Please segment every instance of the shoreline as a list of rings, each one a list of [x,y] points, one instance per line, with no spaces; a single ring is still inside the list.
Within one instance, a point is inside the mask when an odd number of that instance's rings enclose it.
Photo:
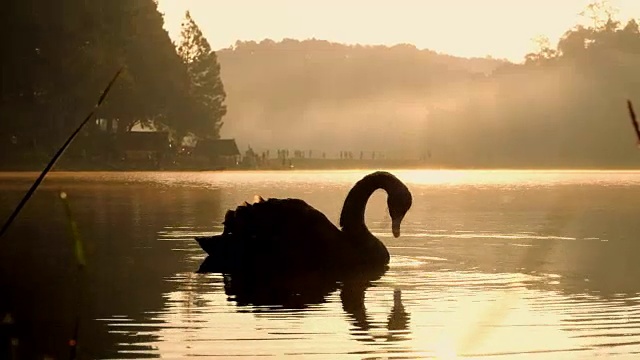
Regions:
[[[465,170],[504,170],[523,171],[527,170],[550,171],[572,170],[577,171],[640,171],[640,162],[628,162],[624,161],[606,164],[601,164],[590,161],[560,162],[562,161],[541,163],[532,162],[521,164],[515,164],[504,161],[492,161],[471,163],[451,161],[441,161],[413,159],[345,159],[291,158],[285,160],[272,158],[254,162],[249,166],[244,163],[230,166],[202,163],[177,161],[169,162],[134,162],[80,161],[69,159],[61,159],[50,172],[200,172],[223,171],[306,171],[365,170]],[[29,172],[41,172],[47,164],[39,161],[32,161],[21,164],[0,164],[0,172],[8,173]]]
[[[217,168],[180,168],[176,167],[158,168],[135,168],[131,167],[125,168],[99,167],[55,166],[49,173],[78,173],[105,172],[109,173],[128,172],[241,172],[271,172],[294,171],[334,171],[383,170],[415,170],[438,171],[630,171],[640,171],[640,166],[564,166],[454,166],[448,165],[436,166],[425,164],[384,164],[345,164],[341,166],[294,166],[289,168],[285,167],[259,167],[253,168],[239,167]],[[40,173],[45,167],[0,168],[0,173]]]

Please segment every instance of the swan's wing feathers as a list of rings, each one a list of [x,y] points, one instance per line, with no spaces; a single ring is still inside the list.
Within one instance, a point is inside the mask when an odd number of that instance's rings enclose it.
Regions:
[[[260,271],[264,269],[303,269],[342,268],[347,267],[356,252],[363,252],[358,257],[366,257],[367,249],[356,250],[343,232],[339,229],[321,212],[300,199],[261,199],[251,204],[246,203],[226,212],[224,222],[224,233],[214,242],[200,242],[204,250],[206,245],[216,264],[222,264],[217,269],[239,269],[245,267]]]
[[[272,198],[251,204],[243,204],[234,210],[230,210],[225,217],[225,232],[251,242],[257,242],[263,245],[291,246],[293,243],[300,244],[327,239],[338,235],[339,231],[325,215],[302,200],[298,199],[282,199]]]

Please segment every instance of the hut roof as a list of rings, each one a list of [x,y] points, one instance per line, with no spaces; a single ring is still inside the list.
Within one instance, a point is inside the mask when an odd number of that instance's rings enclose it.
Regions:
[[[218,156],[236,156],[241,154],[234,139],[204,139],[198,141],[194,149],[194,153],[199,155]]]

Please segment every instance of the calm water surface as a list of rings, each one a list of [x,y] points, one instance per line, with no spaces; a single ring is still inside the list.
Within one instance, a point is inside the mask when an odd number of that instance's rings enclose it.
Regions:
[[[79,340],[81,358],[183,358],[188,356],[305,358],[564,359],[616,358],[635,359],[640,357],[640,172],[428,171],[394,171],[413,190],[414,205],[406,217],[399,240],[391,237],[384,192],[374,194],[366,211],[369,228],[386,243],[392,255],[389,272],[368,287],[354,289],[338,284],[332,289],[312,289],[286,304],[255,304],[251,297],[240,299],[221,275],[193,273],[205,257],[192,237],[220,232],[224,211],[259,194],[265,197],[296,197],[304,199],[336,222],[346,193],[367,172],[359,171],[301,172],[95,173],[52,173],[0,243],[0,307],[13,312],[24,358],[46,355],[58,358],[68,357],[67,342],[80,315]],[[7,217],[37,174],[0,173],[0,216]],[[77,223],[85,243],[88,263],[84,277],[77,273],[66,215],[57,194],[66,190]]]

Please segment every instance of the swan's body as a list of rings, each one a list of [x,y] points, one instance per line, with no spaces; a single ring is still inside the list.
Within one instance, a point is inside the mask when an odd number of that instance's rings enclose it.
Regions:
[[[384,189],[388,194],[388,205],[393,224],[393,236],[399,236],[400,223],[411,205],[411,194],[405,185],[394,176],[386,172],[375,172],[363,178],[350,191],[345,201],[340,219],[340,230],[324,215],[301,199],[261,199],[253,204],[245,204],[227,212],[224,223],[224,230],[221,235],[197,238],[198,243],[210,256],[200,269],[209,272],[232,273],[236,272],[311,271],[327,272],[332,271],[342,272],[351,269],[372,269],[386,267],[389,261],[389,254],[383,243],[369,232],[364,222],[365,206],[371,194],[378,189]]]

